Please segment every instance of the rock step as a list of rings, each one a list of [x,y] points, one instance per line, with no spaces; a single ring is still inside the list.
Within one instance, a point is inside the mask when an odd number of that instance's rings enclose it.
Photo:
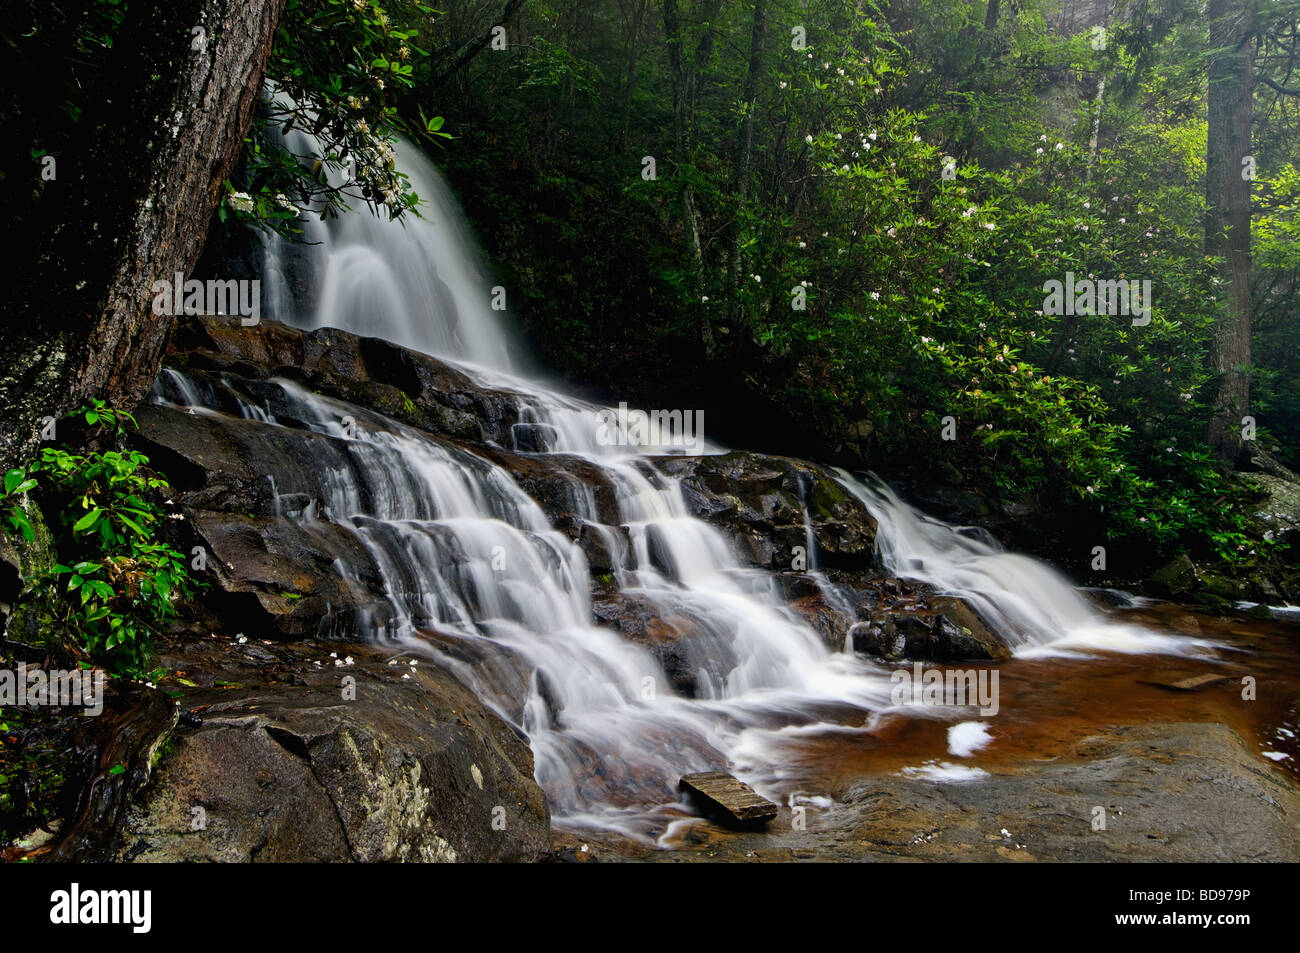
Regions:
[[[735,823],[748,826],[763,823],[775,817],[779,811],[778,806],[757,794],[751,787],[725,772],[715,771],[684,775],[679,782],[679,789],[693,799],[705,814],[718,815]]]

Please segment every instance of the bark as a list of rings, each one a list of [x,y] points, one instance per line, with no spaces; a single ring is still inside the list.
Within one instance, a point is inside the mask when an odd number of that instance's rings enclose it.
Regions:
[[[434,77],[429,82],[427,89],[432,92],[441,89],[449,80],[463,71],[473,59],[488,47],[493,37],[493,30],[498,26],[503,26],[516,16],[524,0],[508,0],[501,12],[482,34],[462,45],[458,51],[452,56],[449,63]]]
[[[986,9],[984,28],[986,32],[994,30],[998,24],[1000,4],[1000,0],[989,0]]]
[[[623,125],[621,145],[623,152],[627,152],[630,119],[634,92],[640,30],[650,0],[634,0],[629,39],[628,61],[623,108]]]
[[[743,219],[747,204],[753,145],[753,114],[756,107],[758,84],[761,71],[767,23],[766,0],[755,0],[750,55],[743,97],[745,108],[738,135],[733,171],[733,193],[734,209],[730,233],[729,301],[730,323],[733,330],[732,346],[741,346],[748,338],[748,324],[739,305],[738,297],[742,276]]]
[[[1254,17],[1244,0],[1211,0],[1208,11],[1211,58],[1209,66],[1205,254],[1224,258],[1220,287],[1227,298],[1212,345],[1212,365],[1220,379],[1207,431],[1208,441],[1224,463],[1235,463],[1242,455],[1244,447],[1241,437],[1242,420],[1249,410],[1252,306],[1250,288],[1251,240],[1250,182],[1242,177],[1242,159],[1251,153],[1251,128],[1254,73]]]
[[[1099,78],[1096,96],[1094,102],[1086,181],[1090,182],[1097,155],[1106,84],[1106,80],[1104,76]]]
[[[2,316],[0,404],[8,410],[0,424],[0,465],[7,469],[22,462],[38,443],[41,418],[58,415],[96,397],[127,408],[139,400],[155,378],[173,323],[170,317],[152,314],[152,283],[190,272],[201,251],[210,220],[239,155],[260,94],[265,65],[285,0],[132,0],[107,64],[108,83],[93,91],[78,126],[83,131],[59,161],[57,178],[44,186],[34,221],[47,227],[27,240],[30,251],[18,268],[24,283]],[[206,43],[194,50],[194,27],[203,27]]]
[[[684,40],[677,0],[664,0],[663,11],[665,34],[668,49],[673,95],[673,135],[678,167],[692,160],[692,125],[690,113],[693,96],[690,72],[683,50]],[[703,257],[700,236],[699,216],[695,206],[693,189],[688,182],[681,187],[680,199],[683,222],[686,230],[696,275],[696,288],[703,284]],[[712,328],[707,318],[700,323],[701,343],[707,355],[712,353],[714,346]]]

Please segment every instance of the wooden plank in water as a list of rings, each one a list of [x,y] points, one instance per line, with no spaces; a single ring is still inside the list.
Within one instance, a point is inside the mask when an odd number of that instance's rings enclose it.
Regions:
[[[776,816],[779,810],[777,805],[758,795],[752,788],[725,772],[716,771],[684,775],[679,782],[679,789],[695,799],[703,812],[721,815],[725,819],[744,825],[752,825],[765,822]]]
[[[1188,692],[1197,691],[1210,686],[1231,680],[1232,676],[1217,674],[1202,674],[1187,677],[1174,681],[1145,681],[1145,683],[1171,691]]]

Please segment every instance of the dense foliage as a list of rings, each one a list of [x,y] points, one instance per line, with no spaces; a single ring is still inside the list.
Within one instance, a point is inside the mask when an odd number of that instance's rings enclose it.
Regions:
[[[400,93],[412,86],[413,62],[427,54],[417,43],[420,23],[430,21],[434,11],[422,2],[403,2],[393,12],[366,0],[288,0],[267,71],[269,97],[257,116],[246,159],[244,191],[233,187],[221,211],[288,235],[302,208],[323,218],[360,204],[396,218],[417,208],[419,199],[395,165],[394,145],[397,135],[443,137],[441,117],[420,115],[418,123],[400,115],[395,103]],[[299,149],[286,137],[297,128],[311,136]]]
[[[419,200],[393,162],[399,136],[434,143],[544,363],[607,398],[657,406],[703,406],[717,438],[867,467],[914,483],[962,487],[994,514],[1037,512],[1037,523],[1078,530],[1060,560],[1085,559],[1084,537],[1117,541],[1141,563],[1186,551],[1239,563],[1254,556],[1241,489],[1206,430],[1221,395],[1214,351],[1237,309],[1210,241],[1211,73],[1218,56],[1204,0],[1141,0],[1118,14],[1081,12],[1051,0],[745,0],[448,0],[435,10],[421,0],[288,0],[268,68],[269,96],[221,210],[222,218],[293,233],[303,209],[324,217],[358,204],[395,217],[418,212]],[[1297,154],[1297,1],[1225,0],[1217,6],[1246,21],[1254,71],[1250,207],[1253,356],[1249,365],[1252,445],[1300,466],[1300,158]],[[4,111],[26,162],[54,153],[74,135],[130,7],[124,0],[22,3],[7,35],[49,108]],[[1149,323],[1107,313],[1052,313],[1044,286],[1069,279],[1151,281]],[[18,228],[33,182],[11,174],[0,193],[7,224]]]
[[[138,451],[111,446],[135,420],[98,402],[74,415],[92,429],[91,441],[111,441],[108,449],[73,452],[67,446],[45,447],[28,467],[11,470],[5,475],[3,500],[8,531],[30,543],[37,538],[28,510],[28,496],[38,501],[49,523],[50,541],[57,563],[27,582],[32,593],[53,592],[51,624],[76,636],[87,658],[121,676],[145,680],[159,676],[153,649],[154,636],[176,615],[175,604],[195,591],[184,556],[164,540],[160,495],[168,489],[166,481],[148,468],[149,459]]]
[[[438,94],[460,141],[445,151],[445,164],[513,288],[533,337],[552,363],[614,397],[706,405],[723,437],[830,456],[904,477],[969,486],[997,511],[1026,506],[1149,560],[1188,550],[1234,563],[1259,555],[1247,534],[1245,497],[1206,444],[1205,429],[1217,386],[1211,358],[1216,328],[1229,310],[1220,270],[1205,253],[1206,82],[1209,45],[1197,3],[1144,4],[1100,34],[1090,25],[1071,26],[1050,2],[1004,7],[945,0],[869,4],[842,0],[730,4],[667,1],[616,4],[524,3],[508,51],[485,53]],[[1263,81],[1257,88],[1255,213],[1256,366],[1252,368],[1257,445],[1297,463],[1297,252],[1295,111]],[[1068,277],[1152,281],[1150,322],[1134,324],[1126,314],[1050,314],[1044,283]],[[1267,37],[1284,36],[1293,5],[1265,24]],[[473,4],[450,4],[449,17],[473,18]],[[1286,69],[1260,57],[1260,72]]]

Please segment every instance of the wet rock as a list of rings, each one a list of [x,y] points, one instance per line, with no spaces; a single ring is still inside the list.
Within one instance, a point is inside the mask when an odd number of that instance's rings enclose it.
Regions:
[[[1091,600],[1098,606],[1105,609],[1116,608],[1128,608],[1134,604],[1134,596],[1122,590],[1100,587],[1083,587],[1079,591]]]
[[[854,623],[856,615],[851,606],[844,598],[844,593],[835,593],[840,598],[832,598],[812,577],[800,574],[788,573],[778,577],[778,585],[787,604],[817,633],[828,650],[832,652],[842,652],[850,628]]]
[[[281,638],[297,638],[354,629],[359,610],[382,622],[388,614],[383,577],[355,536],[328,522],[297,522],[191,509],[191,524],[197,539],[209,554],[209,568],[195,576],[217,586],[204,594],[206,602],[226,630],[267,632]],[[339,564],[350,568],[347,576],[339,572]]]
[[[659,462],[665,472],[680,477],[687,508],[698,517],[722,526],[736,543],[740,555],[751,564],[767,569],[784,570],[810,568],[815,561],[826,566],[866,569],[873,565],[876,523],[864,506],[819,466],[786,458],[739,451],[722,455],[662,458]]]
[[[103,711],[97,717],[82,717],[80,710],[70,716],[75,722],[65,737],[66,762],[62,766],[65,784],[59,795],[67,809],[57,842],[43,860],[60,862],[103,862],[109,860],[133,798],[150,781],[157,754],[178,721],[178,705],[160,690],[131,683],[108,683]]]
[[[628,557],[629,545],[625,535],[616,530],[598,527],[584,521],[578,528],[576,540],[587,560],[589,569],[595,581],[608,578],[617,566],[624,563]]]
[[[168,355],[168,364],[191,371],[208,370],[263,380],[285,376],[318,393],[372,408],[395,419],[430,432],[468,440],[490,439],[509,446],[511,426],[518,422],[520,395],[474,383],[466,374],[438,360],[378,339],[364,338],[333,329],[305,331],[266,321],[254,329],[242,328],[237,321],[207,316],[180,321]]]
[[[608,860],[630,856],[648,862],[787,860],[810,858],[822,861],[994,862],[1023,860],[1108,863],[1245,862],[1295,862],[1300,856],[1300,790],[1292,775],[1260,758],[1254,742],[1246,742],[1225,725],[1212,722],[1104,727],[1093,730],[1057,761],[1023,761],[1010,771],[995,770],[975,781],[941,783],[891,772],[853,782],[825,811],[809,810],[805,829],[797,830],[780,820],[760,832],[701,832],[698,838],[678,840],[681,850],[665,851],[583,838]],[[1105,811],[1105,831],[1092,827],[1099,806]]]
[[[850,631],[854,651],[888,660],[955,661],[966,660],[1001,661],[1011,657],[1011,649],[972,608],[960,599],[946,596],[929,596],[925,602],[897,609],[874,609],[869,620],[855,624]]]
[[[1146,583],[1148,589],[1158,595],[1173,597],[1191,592],[1199,587],[1200,583],[1199,575],[1195,566],[1186,554],[1181,554],[1151,575]]]
[[[494,446],[478,445],[472,448],[473,452],[503,468],[528,495],[537,502],[552,522],[579,516],[590,505],[595,519],[605,525],[616,525],[619,521],[618,503],[615,489],[602,469],[584,458],[565,454],[536,456],[510,452]]]
[[[191,680],[215,686],[187,693],[183,705],[201,710],[200,728],[179,731],[160,757],[153,779],[124,821],[116,859],[139,861],[486,861],[537,860],[549,857],[549,818],[544,799],[532,776],[532,755],[525,743],[451,676],[432,665],[386,665],[383,653],[365,646],[348,646],[353,665],[314,665],[327,657],[327,644],[276,644],[276,665],[249,664],[229,641],[206,640],[182,645],[164,660]]]
[[[1251,464],[1257,468],[1256,472],[1240,474],[1241,480],[1258,491],[1259,499],[1253,506],[1254,519],[1266,537],[1286,547],[1300,547],[1300,475],[1288,469],[1257,448],[1251,448]]]
[[[674,692],[686,698],[698,696],[700,672],[713,671],[720,679],[725,673],[718,670],[718,659],[702,656],[693,649],[692,637],[703,623],[687,611],[666,609],[635,595],[615,590],[611,587],[597,593],[593,600],[594,622],[619,632],[626,639],[645,648],[655,657]]]
[[[517,423],[512,426],[512,438],[515,449],[520,452],[533,453],[548,453],[555,449],[558,439],[558,432],[555,427],[549,425],[534,423]]]

